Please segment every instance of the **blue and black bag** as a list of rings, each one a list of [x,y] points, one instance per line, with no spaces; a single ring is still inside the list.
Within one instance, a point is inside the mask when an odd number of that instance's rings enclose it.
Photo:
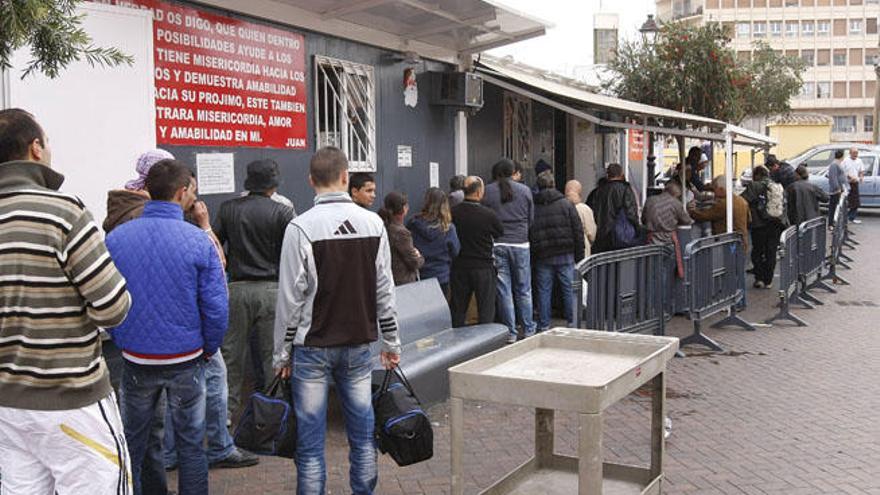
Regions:
[[[234,442],[237,446],[258,454],[291,458],[295,457],[297,436],[296,427],[296,417],[294,409],[291,388],[289,380],[283,380],[280,376],[276,376],[266,393],[257,392],[251,395],[244,412],[235,431]]]
[[[375,434],[379,450],[390,455],[399,466],[406,466],[430,459],[433,455],[433,432],[430,420],[423,410],[410,384],[399,367],[386,372],[382,385],[373,397],[375,416]],[[392,383],[392,378],[396,375],[400,381]]]

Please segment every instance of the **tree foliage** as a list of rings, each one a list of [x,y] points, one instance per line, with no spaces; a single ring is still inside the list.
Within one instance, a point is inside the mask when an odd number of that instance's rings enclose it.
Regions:
[[[69,63],[85,59],[90,65],[111,66],[133,63],[133,58],[114,48],[98,47],[94,45],[91,38],[81,27],[83,15],[77,13],[76,6],[83,0],[0,0],[0,68],[11,68],[11,58],[14,51],[26,46],[30,48],[31,59],[22,70],[22,79],[35,72],[41,72],[51,78],[55,78]]]
[[[799,58],[785,57],[765,44],[755,44],[751,60],[739,61],[730,45],[730,35],[721,25],[714,23],[694,27],[679,23],[663,24],[654,43],[648,43],[642,40],[625,42],[619,47],[616,59],[608,66],[615,76],[603,83],[604,89],[622,98],[740,124],[746,118],[788,113],[790,109],[790,99],[800,91],[805,64]]]

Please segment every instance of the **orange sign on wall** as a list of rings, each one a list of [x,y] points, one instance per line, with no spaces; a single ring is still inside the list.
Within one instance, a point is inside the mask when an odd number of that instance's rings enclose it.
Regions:
[[[640,161],[644,160],[645,134],[642,130],[629,129],[627,132],[628,136],[628,157],[629,161]]]

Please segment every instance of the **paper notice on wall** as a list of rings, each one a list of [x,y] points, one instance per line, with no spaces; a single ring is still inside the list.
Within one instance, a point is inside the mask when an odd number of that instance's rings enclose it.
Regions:
[[[397,145],[398,163],[398,167],[412,168],[412,147],[405,145]]]
[[[233,193],[235,189],[234,162],[234,153],[207,153],[207,154],[196,154],[198,189],[199,193],[203,195],[212,194]]]
[[[439,162],[429,162],[429,187],[439,187]]]

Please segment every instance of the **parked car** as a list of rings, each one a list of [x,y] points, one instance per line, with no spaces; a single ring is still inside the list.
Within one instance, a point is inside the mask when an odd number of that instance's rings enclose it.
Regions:
[[[865,166],[865,172],[864,181],[860,184],[859,189],[860,198],[862,207],[876,208],[880,208],[880,172],[878,164],[880,161],[880,153],[871,151],[863,154],[860,153],[860,158]],[[829,192],[829,184],[827,176],[828,169],[827,164],[824,168],[810,175],[810,182],[816,184],[825,191]]]
[[[811,174],[815,174],[823,171],[830,163],[834,159],[834,155],[837,150],[843,150],[846,157],[853,146],[859,150],[860,154],[872,153],[875,154],[880,153],[880,147],[861,143],[832,143],[813,147],[792,158],[785,160],[795,168],[802,164],[806,165]]]

